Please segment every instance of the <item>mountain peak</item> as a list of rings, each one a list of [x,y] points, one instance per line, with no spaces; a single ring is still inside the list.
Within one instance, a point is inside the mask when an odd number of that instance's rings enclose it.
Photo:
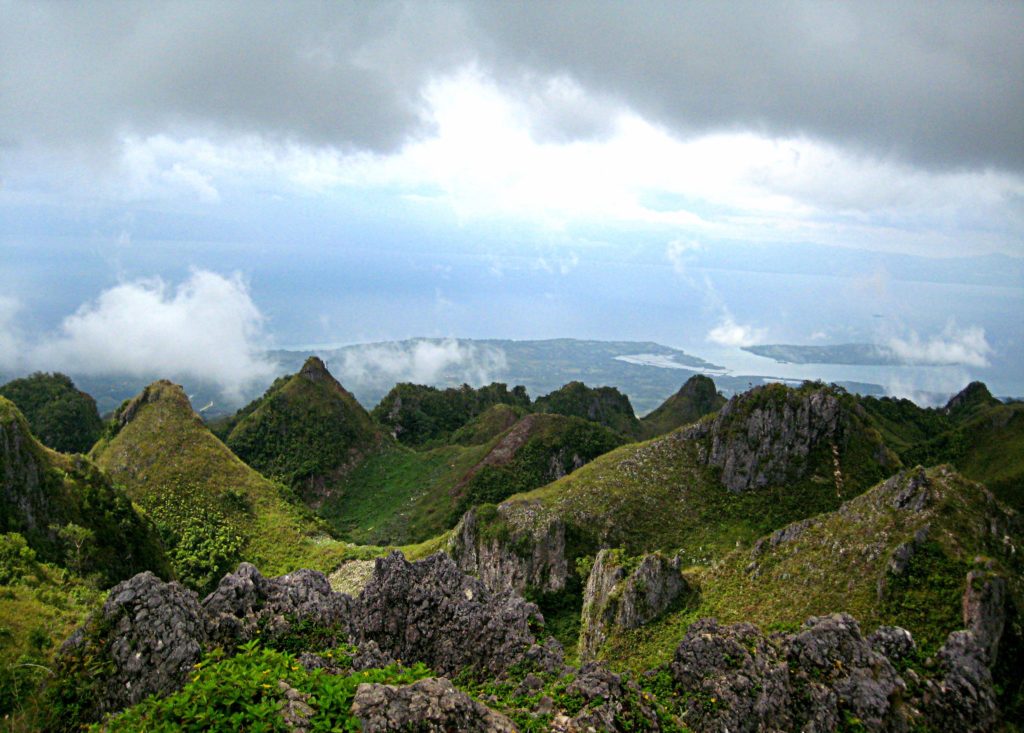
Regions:
[[[999,404],[999,400],[994,397],[983,382],[975,381],[969,384],[960,392],[949,400],[943,411],[948,415],[959,415],[974,408],[980,408]]]
[[[162,404],[172,409],[183,410],[194,415],[189,399],[182,386],[173,383],[166,379],[162,379],[152,383],[146,387],[135,397],[128,401],[115,412],[114,418],[118,431],[132,421],[146,404]]]
[[[311,381],[320,381],[326,379],[334,379],[327,369],[325,363],[318,357],[314,355],[307,358],[300,371],[299,375]]]

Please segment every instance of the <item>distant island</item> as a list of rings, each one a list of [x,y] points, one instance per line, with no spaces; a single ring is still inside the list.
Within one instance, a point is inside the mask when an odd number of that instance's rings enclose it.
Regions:
[[[847,343],[849,344],[815,345],[768,344],[742,347],[745,351],[774,360],[779,363],[802,364],[818,364],[886,366],[907,365],[906,361],[900,358],[885,346],[867,343]]]

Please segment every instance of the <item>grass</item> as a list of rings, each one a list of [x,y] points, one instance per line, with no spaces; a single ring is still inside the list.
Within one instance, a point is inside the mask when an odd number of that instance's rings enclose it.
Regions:
[[[38,687],[53,675],[53,656],[59,644],[102,602],[103,594],[67,570],[50,564],[38,562],[35,555],[18,535],[0,535],[0,571],[3,581],[0,585],[0,714],[6,731],[34,730],[38,711]]]
[[[379,430],[359,403],[328,373],[319,360],[311,357],[301,371],[283,383],[276,382],[264,396],[244,409],[224,442],[248,464],[266,476],[284,482],[304,494],[315,496],[321,488],[329,489],[336,475],[375,447],[381,441]]]
[[[700,602],[638,629],[618,634],[604,650],[605,657],[626,668],[643,669],[667,661],[689,625],[698,618],[713,616],[723,623],[750,622],[771,630],[795,630],[810,616],[845,611],[857,618],[866,634],[881,624],[895,624],[910,630],[924,655],[933,654],[949,632],[962,627],[961,598],[967,573],[977,556],[991,559],[1011,581],[1011,591],[1019,604],[1022,597],[1020,561],[1002,545],[1002,535],[993,538],[987,529],[994,518],[1008,519],[979,486],[961,477],[945,466],[927,471],[935,492],[934,502],[921,513],[893,508],[892,498],[906,481],[882,484],[849,502],[841,510],[816,516],[793,540],[770,547],[755,557],[748,548],[736,549],[711,566],[689,570],[687,580],[701,588]],[[904,574],[892,577],[886,566],[897,546],[914,541],[915,533],[928,525],[927,540],[918,547]],[[880,599],[879,584],[884,583],[885,591]]]
[[[243,559],[255,564],[269,576],[305,567],[328,572],[346,559],[361,559],[377,551],[373,548],[360,548],[331,539],[326,527],[282,484],[269,481],[240,460],[210,432],[192,410],[181,388],[165,382],[152,385],[126,409],[133,415],[117,432],[100,441],[92,453],[97,463],[128,491],[129,495],[155,518],[172,554],[181,549],[183,540],[195,529],[216,533],[201,536],[193,553],[197,561],[213,557],[204,574],[186,576],[199,590],[208,590],[211,581]],[[179,554],[175,569],[181,574],[183,562]]]
[[[621,438],[607,428],[584,420],[558,415],[529,415],[484,444],[448,445],[425,450],[415,450],[392,443],[371,455],[346,475],[337,493],[325,501],[319,512],[339,536],[349,541],[382,544],[405,544],[423,541],[454,526],[465,511],[476,504],[498,502],[516,493],[542,486],[553,479],[552,471],[572,472],[579,461],[588,461],[621,443]]]
[[[338,535],[351,542],[381,544],[408,544],[423,541],[448,529],[453,500],[450,492],[462,476],[486,455],[488,446],[446,446],[425,451],[416,451],[401,445],[393,444],[368,457],[345,477],[341,490],[325,501],[318,513]]]

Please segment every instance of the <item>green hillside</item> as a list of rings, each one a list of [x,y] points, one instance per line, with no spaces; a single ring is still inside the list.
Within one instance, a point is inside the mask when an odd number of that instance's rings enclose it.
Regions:
[[[993,397],[983,384],[975,382],[969,385],[943,408],[922,408],[907,400],[862,398],[861,403],[890,446],[896,450],[905,464],[935,465],[939,463],[951,463],[968,478],[985,483],[1000,499],[1019,511],[1024,511],[1024,403],[1003,404]]]
[[[501,509],[512,524],[528,516],[535,526],[556,518],[565,522],[582,555],[603,547],[622,547],[633,554],[658,549],[681,550],[688,564],[705,563],[786,523],[832,509],[893,472],[899,465],[852,396],[839,389],[809,383],[798,389],[769,384],[733,398],[721,411],[692,426],[646,442],[620,447],[559,481],[508,500]],[[738,491],[728,485],[749,479],[750,485]]]
[[[266,394],[243,409],[229,427],[224,442],[246,463],[267,477],[279,480],[293,487],[308,501],[315,504],[332,491],[339,478],[379,445],[381,437],[379,430],[363,407],[329,373],[321,360],[311,356],[297,374],[277,380]]]
[[[96,404],[91,396],[77,389],[70,378],[62,374],[35,373],[28,377],[14,380],[0,387],[0,395],[12,401],[24,415],[34,435],[45,445],[55,450],[66,453],[86,453],[101,435],[103,426]]]
[[[92,454],[98,465],[127,490],[132,499],[144,507],[160,529],[176,572],[185,583],[204,591],[243,559],[258,565],[267,574],[283,573],[303,566],[328,571],[353,552],[349,546],[331,540],[324,527],[283,484],[270,481],[245,464],[214,436],[192,409],[182,388],[169,382],[159,380],[117,411],[110,432],[95,447]]]
[[[39,685],[49,679],[53,666],[53,656],[59,646],[103,599],[105,594],[73,572],[41,560],[19,533],[0,534],[0,718],[6,731],[32,730],[31,720],[36,712],[39,701],[35,693]]]
[[[18,532],[41,560],[70,568],[84,577],[94,575],[98,585],[105,587],[143,570],[152,570],[167,578],[169,572],[159,539],[152,524],[138,514],[125,492],[114,486],[93,462],[80,455],[71,456],[48,449],[34,438],[24,417],[11,401],[0,396],[0,533]]]
[[[680,389],[654,410],[641,419],[641,434],[645,439],[665,434],[681,426],[695,422],[705,415],[719,410],[726,402],[725,397],[718,393],[713,380],[705,375],[695,375],[686,381]]]
[[[1024,564],[1015,549],[1023,539],[1019,517],[992,497],[983,487],[962,477],[946,465],[926,470],[917,467],[885,481],[833,511],[794,524],[725,555],[717,564],[687,572],[688,579],[700,590],[681,609],[649,625],[618,634],[604,649],[603,655],[626,667],[642,668],[667,659],[676,640],[695,619],[712,616],[723,623],[750,622],[769,629],[796,629],[810,616],[846,611],[856,617],[867,632],[882,624],[897,625],[911,631],[923,658],[933,653],[951,631],[963,628],[962,599],[971,570],[977,579],[995,576],[1007,578],[1009,595],[1016,608],[1024,608]],[[1010,636],[1021,638],[1020,617],[1011,617]]]
[[[483,444],[449,445],[418,451],[399,445],[389,445],[346,474],[337,495],[326,501],[319,512],[341,537],[351,541],[378,544],[407,544],[423,541],[453,526],[464,511],[476,503],[499,501],[518,492],[537,488],[573,471],[623,442],[621,437],[604,427],[584,420],[557,415],[527,415]],[[469,429],[476,437],[493,428],[492,418],[499,416],[489,411],[481,416],[485,421]],[[491,409],[518,414],[518,408],[498,406]]]
[[[393,387],[372,411],[372,417],[402,444],[412,446],[445,442],[452,434],[493,406],[500,404],[529,409],[531,400],[523,387],[515,387],[510,392],[505,384],[495,383],[475,389],[465,384],[458,388],[437,389],[433,387],[403,383]]]
[[[613,387],[602,387],[592,388],[579,381],[573,381],[546,395],[537,398],[534,403],[534,408],[537,412],[558,414],[577,417],[600,423],[625,436],[636,437],[640,434],[640,426],[628,397]]]

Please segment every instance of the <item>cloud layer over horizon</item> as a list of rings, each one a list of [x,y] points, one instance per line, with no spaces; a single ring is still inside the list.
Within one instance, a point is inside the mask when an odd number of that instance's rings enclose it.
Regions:
[[[238,275],[227,277],[209,271],[197,271],[175,288],[158,278],[125,282],[108,289],[64,319],[57,333],[27,343],[14,328],[13,319],[4,315],[13,313],[14,305],[0,303],[0,352],[11,355],[0,367],[15,371],[60,371],[77,375],[124,375],[149,378],[189,378],[216,385],[228,401],[238,402],[249,387],[270,381],[277,373],[274,365],[267,357],[262,315],[250,297],[247,286]]]

